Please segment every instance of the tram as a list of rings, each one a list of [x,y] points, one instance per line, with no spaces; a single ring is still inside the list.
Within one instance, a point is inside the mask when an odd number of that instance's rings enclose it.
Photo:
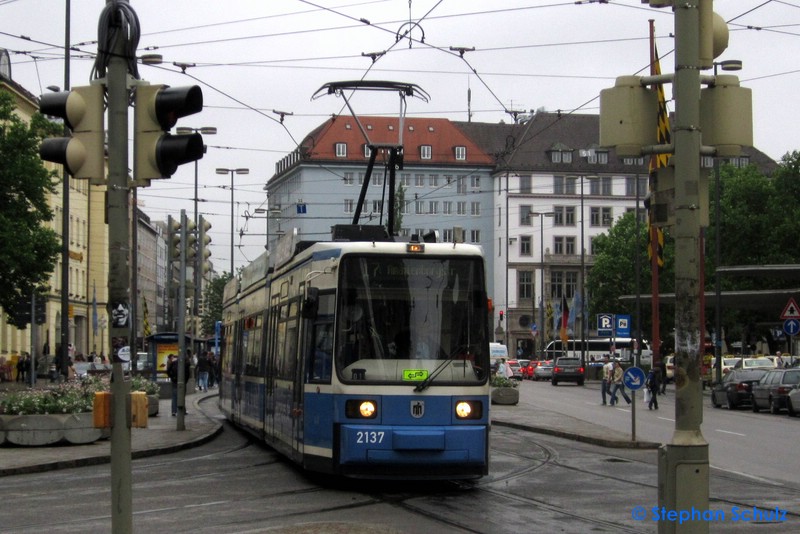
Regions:
[[[288,234],[272,269],[263,255],[225,286],[223,301],[224,344],[221,361],[220,408],[231,422],[250,432],[307,470],[355,478],[437,479],[476,478],[488,474],[489,428],[489,307],[481,248],[470,244],[426,242],[418,238],[404,243],[363,226],[339,225],[347,231],[327,242],[301,242]]]

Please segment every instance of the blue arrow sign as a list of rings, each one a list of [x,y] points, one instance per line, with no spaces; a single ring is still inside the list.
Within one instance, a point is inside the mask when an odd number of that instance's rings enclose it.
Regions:
[[[635,367],[629,367],[624,373],[623,378],[623,382],[626,387],[632,390],[638,390],[644,386],[646,377],[644,372],[641,368]]]
[[[800,321],[796,319],[786,319],[783,325],[783,329],[786,334],[790,336],[796,336],[800,331]]]

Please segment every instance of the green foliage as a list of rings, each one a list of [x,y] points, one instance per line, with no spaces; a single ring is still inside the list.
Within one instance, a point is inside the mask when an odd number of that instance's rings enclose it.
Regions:
[[[49,204],[50,195],[56,193],[57,182],[52,172],[45,169],[37,153],[42,137],[56,135],[61,131],[59,127],[37,113],[28,125],[14,113],[14,99],[8,92],[0,90],[0,175],[0,241],[3,245],[0,249],[0,306],[5,310],[13,309],[14,304],[22,298],[28,297],[34,288],[46,285],[61,247],[61,240],[54,230],[46,226],[54,216]]]
[[[231,274],[226,272],[222,275],[211,280],[205,291],[204,296],[205,305],[204,309],[204,313],[201,320],[201,327],[202,335],[208,337],[213,336],[215,329],[215,323],[222,320],[223,298],[224,287],[231,279]]]
[[[7,392],[0,396],[0,414],[11,415],[63,414],[90,412],[93,410],[94,394],[107,389],[107,384],[98,379],[86,379],[79,382],[75,381],[60,384],[41,389],[29,389]]]
[[[149,395],[157,395],[160,391],[160,386],[156,381],[141,375],[131,375],[130,386],[131,392],[143,392]]]
[[[503,387],[518,388],[518,381],[499,375],[495,375],[491,381],[491,386],[495,388],[505,388]]]

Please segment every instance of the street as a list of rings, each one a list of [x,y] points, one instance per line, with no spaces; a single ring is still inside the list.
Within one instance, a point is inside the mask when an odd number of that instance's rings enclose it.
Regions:
[[[198,447],[133,461],[133,529],[140,532],[172,531],[176,532],[387,533],[445,532],[449,533],[592,532],[654,532],[657,509],[657,451],[652,449],[614,449],[513,428],[499,421],[492,427],[490,475],[475,481],[391,483],[312,476],[297,469],[267,447],[227,425],[215,439]],[[89,532],[111,531],[109,465],[89,465],[34,474],[5,476],[0,481],[0,524],[4,533]],[[713,519],[710,532],[752,531],[783,532],[800,529],[800,484],[789,481],[774,483],[756,475],[767,468],[778,470],[786,455],[760,455],[755,448],[750,461],[736,470],[747,476],[711,469],[711,510],[726,517]],[[599,406],[599,389],[528,382],[521,384],[522,402],[511,410],[536,411],[536,405],[619,426],[621,433],[630,432],[630,410],[626,407],[614,408]],[[783,424],[793,429],[796,421],[783,417],[717,410],[706,421],[721,430],[750,427],[749,437],[757,434],[761,425]],[[670,433],[671,423],[663,418],[671,402],[668,396],[661,411],[638,413],[643,434]],[[765,512],[779,509],[786,517],[732,520],[737,510]],[[220,419],[214,396],[198,406],[208,417]],[[724,439],[725,434],[712,431],[715,440]]]
[[[785,413],[777,416],[766,413],[753,413],[748,407],[731,412],[724,408],[713,408],[707,394],[704,398],[704,420],[701,433],[709,444],[709,460],[712,468],[770,481],[796,483],[796,474],[789,459],[789,451],[796,449],[800,418],[789,418]],[[630,437],[632,430],[631,407],[620,398],[621,403],[613,407],[601,405],[600,383],[590,382],[582,388],[568,383],[555,387],[548,382],[524,381],[520,388],[521,398],[543,409],[556,411],[570,416],[614,429]],[[674,385],[669,384],[666,395],[658,398],[659,410],[649,411],[640,390],[636,395],[636,440],[669,443],[673,435],[675,418]]]

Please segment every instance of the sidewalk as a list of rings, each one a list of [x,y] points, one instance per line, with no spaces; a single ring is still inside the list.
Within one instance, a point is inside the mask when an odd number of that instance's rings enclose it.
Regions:
[[[148,418],[148,428],[131,428],[131,444],[132,458],[139,458],[168,453],[200,445],[214,438],[222,429],[222,421],[209,418],[203,414],[199,406],[200,402],[216,402],[217,395],[216,391],[192,394],[186,397],[187,414],[184,419],[185,430],[177,431],[177,418],[171,416],[171,398],[160,399],[158,415]],[[0,447],[0,477],[110,462],[110,438],[86,445],[64,445],[37,447],[22,447],[5,444]]]
[[[188,395],[186,401],[189,414],[185,418],[185,431],[176,430],[176,418],[171,416],[171,399],[161,399],[158,415],[148,419],[148,429],[131,429],[131,449],[133,458],[138,458],[168,453],[200,445],[214,438],[222,429],[222,420],[204,415],[199,405],[205,402],[217,403],[217,392],[213,391]],[[528,400],[522,398],[517,406],[492,405],[491,410],[492,424],[542,433],[610,448],[657,448],[660,444],[638,441],[631,441],[612,429],[550,411],[537,408]],[[110,462],[110,440],[102,440],[89,445],[68,445],[37,447],[0,446],[0,477]]]

